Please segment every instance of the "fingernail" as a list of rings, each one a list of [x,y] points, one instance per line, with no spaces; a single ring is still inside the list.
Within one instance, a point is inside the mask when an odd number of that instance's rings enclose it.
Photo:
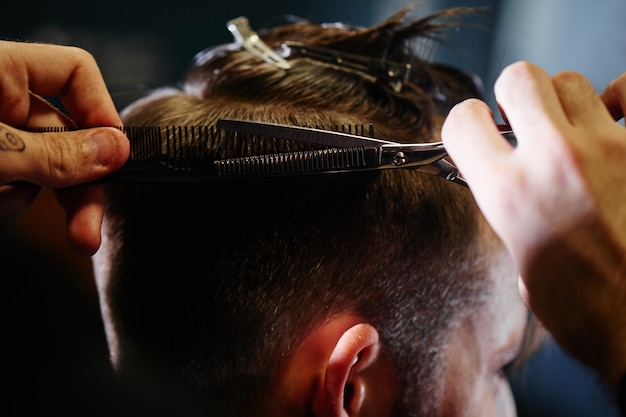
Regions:
[[[90,140],[91,149],[93,153],[95,161],[98,165],[107,166],[115,159],[117,152],[117,142],[113,135],[108,132],[98,131],[89,138]]]

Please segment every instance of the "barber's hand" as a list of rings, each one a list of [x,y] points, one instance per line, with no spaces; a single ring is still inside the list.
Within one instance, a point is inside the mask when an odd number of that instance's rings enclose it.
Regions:
[[[72,47],[4,41],[0,41],[0,222],[14,219],[31,207],[42,187],[54,188],[58,200],[67,213],[68,240],[79,254],[92,255],[99,248],[104,196],[102,186],[80,184],[95,180],[121,167],[129,155],[129,141],[120,130],[112,127],[93,128],[99,126],[122,126],[121,121],[93,57],[84,50]],[[33,133],[15,128],[54,126],[89,128],[80,131],[52,133]],[[67,111],[68,117],[52,106],[43,97],[60,96]]]
[[[520,271],[520,290],[528,305],[562,346],[581,361],[604,375],[615,384],[626,369],[626,129],[617,123],[626,110],[626,73],[613,82],[599,98],[587,78],[573,72],[565,72],[550,78],[541,68],[526,62],[520,62],[507,67],[496,82],[495,94],[504,116],[515,132],[518,144],[515,149],[500,136],[487,104],[474,99],[459,104],[452,110],[443,126],[442,137],[447,150],[458,167],[487,219],[509,249]]]

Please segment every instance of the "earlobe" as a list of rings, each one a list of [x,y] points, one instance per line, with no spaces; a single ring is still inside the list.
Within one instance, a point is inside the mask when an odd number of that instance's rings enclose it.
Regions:
[[[363,323],[358,323],[348,328],[338,340],[331,354],[327,365],[323,391],[324,391],[325,415],[329,417],[351,417],[358,416],[367,393],[366,385],[362,373],[378,358],[380,347],[378,332],[373,326]]]

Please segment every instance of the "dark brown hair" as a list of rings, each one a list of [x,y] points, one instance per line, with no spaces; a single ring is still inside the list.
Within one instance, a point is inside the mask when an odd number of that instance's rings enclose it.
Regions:
[[[440,348],[449,327],[479,303],[490,258],[478,230],[486,230],[468,190],[431,175],[407,171],[384,172],[376,182],[281,182],[196,185],[108,186],[104,244],[96,266],[110,334],[117,333],[119,346],[118,372],[131,373],[143,364],[162,368],[206,398],[217,398],[232,413],[248,411],[261,401],[275,373],[307,332],[336,315],[350,313],[365,317],[380,331],[384,353],[396,363],[401,386],[414,388],[424,413],[434,410],[440,391],[432,382],[440,371]],[[452,104],[476,93],[474,85],[417,56],[411,43],[429,37],[449,24],[438,20],[457,15],[450,11],[406,23],[407,9],[380,25],[368,29],[300,22],[260,32],[267,43],[277,49],[287,39],[413,65],[412,77],[399,93],[382,81],[303,59],[287,71],[263,62],[243,49],[228,47],[200,53],[182,89],[163,89],[129,107],[123,114],[126,125],[208,125],[223,117],[320,126],[347,123],[373,123],[379,136],[398,141],[435,141],[440,121]],[[396,413],[406,412],[408,400],[399,398]]]

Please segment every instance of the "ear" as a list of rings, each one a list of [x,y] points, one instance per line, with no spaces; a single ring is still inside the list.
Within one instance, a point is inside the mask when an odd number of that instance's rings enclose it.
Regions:
[[[322,389],[318,392],[315,407],[320,413],[315,413],[319,416],[334,417],[354,417],[360,415],[367,395],[373,395],[368,390],[369,385],[364,373],[379,357],[380,345],[378,332],[373,326],[363,323],[359,323],[351,326],[344,331],[336,342],[328,360]]]

